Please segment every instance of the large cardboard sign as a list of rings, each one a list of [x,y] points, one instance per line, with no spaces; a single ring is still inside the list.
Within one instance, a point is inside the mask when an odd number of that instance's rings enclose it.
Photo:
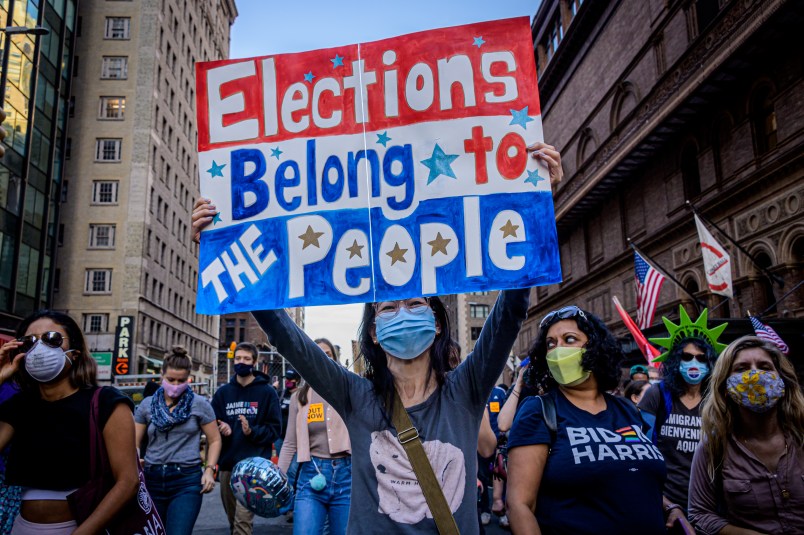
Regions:
[[[526,153],[526,146],[543,139],[530,27],[526,17],[421,32],[379,41],[308,52],[197,64],[197,90],[199,169],[202,196],[213,200],[218,213],[201,238],[197,311],[209,314],[282,307],[361,302],[549,284],[561,281],[551,192],[547,169]]]

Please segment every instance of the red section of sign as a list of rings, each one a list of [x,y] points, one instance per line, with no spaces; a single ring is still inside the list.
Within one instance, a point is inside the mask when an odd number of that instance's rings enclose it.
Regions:
[[[520,110],[528,106],[528,115],[537,116],[540,112],[529,20],[523,17],[415,33],[375,42],[300,53],[201,63],[196,64],[199,141],[199,151],[242,144],[358,133],[420,123],[476,116],[509,116],[512,109]],[[210,134],[210,121],[225,127],[256,119],[259,128],[248,138],[215,143]],[[230,80],[211,88],[207,87],[209,73],[223,66],[249,62],[253,74]],[[241,108],[219,116],[217,110],[209,110],[210,90],[221,99],[235,96],[229,103],[242,98]],[[263,71],[264,64],[274,68],[275,77]]]
[[[496,155],[496,159],[497,167],[501,175],[505,178],[511,180],[520,178],[526,169],[527,163],[527,146],[525,140],[518,134],[512,132],[505,135],[500,142]],[[514,149],[513,154],[509,154],[509,150]]]

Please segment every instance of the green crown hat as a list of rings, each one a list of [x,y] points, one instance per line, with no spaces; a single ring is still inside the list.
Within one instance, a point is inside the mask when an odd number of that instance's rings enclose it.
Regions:
[[[727,323],[721,324],[711,329],[707,328],[708,309],[705,308],[695,322],[691,321],[683,306],[679,306],[680,322],[678,326],[666,317],[662,318],[670,336],[666,338],[650,338],[649,340],[654,343],[667,350],[651,362],[661,362],[665,361],[673,347],[682,340],[688,338],[698,338],[709,344],[714,350],[716,355],[719,355],[727,345],[717,341],[720,336],[727,327]]]

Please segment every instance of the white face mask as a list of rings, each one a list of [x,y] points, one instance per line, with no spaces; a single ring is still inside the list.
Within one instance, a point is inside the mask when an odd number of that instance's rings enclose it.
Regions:
[[[59,347],[55,348],[51,347],[39,340],[25,356],[25,369],[32,378],[41,383],[46,383],[58,377],[65,367],[69,360],[64,350]]]

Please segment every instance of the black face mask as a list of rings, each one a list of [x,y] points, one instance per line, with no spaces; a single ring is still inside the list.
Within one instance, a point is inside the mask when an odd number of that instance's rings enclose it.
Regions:
[[[234,366],[234,370],[236,374],[240,377],[247,377],[252,375],[254,366],[253,364],[237,363]]]

